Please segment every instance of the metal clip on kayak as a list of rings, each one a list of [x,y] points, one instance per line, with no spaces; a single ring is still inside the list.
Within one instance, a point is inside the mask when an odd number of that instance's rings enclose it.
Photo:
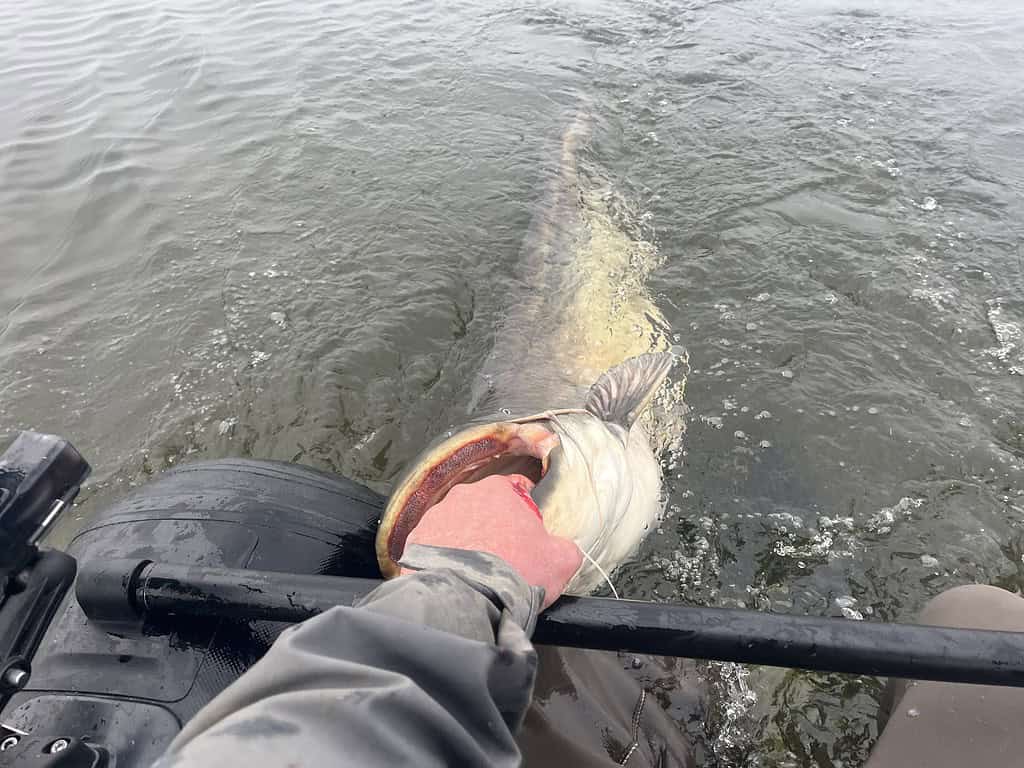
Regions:
[[[739,609],[724,609],[589,597],[564,596],[539,617],[533,640],[543,644],[724,661],[863,675],[1024,687],[1024,633],[854,621],[845,619],[779,615]],[[138,560],[116,560],[81,564],[76,596],[87,617],[113,630],[179,617],[300,622],[338,605],[351,606],[381,582],[376,580],[178,565]]]

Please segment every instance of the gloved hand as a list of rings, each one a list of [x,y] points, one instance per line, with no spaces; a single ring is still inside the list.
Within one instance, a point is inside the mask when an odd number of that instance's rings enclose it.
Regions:
[[[543,587],[545,591],[544,608],[552,604],[562,593],[582,562],[582,553],[574,542],[551,534],[544,528],[540,511],[529,495],[534,483],[522,475],[492,475],[473,483],[455,485],[441,502],[429,509],[421,521],[408,536],[407,543],[447,547],[487,552],[503,559],[530,585]]]

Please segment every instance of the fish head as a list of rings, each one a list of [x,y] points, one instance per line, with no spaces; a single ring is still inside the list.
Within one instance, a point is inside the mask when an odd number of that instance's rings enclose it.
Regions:
[[[547,473],[548,457],[558,441],[557,436],[544,424],[531,419],[481,423],[468,426],[436,441],[421,454],[396,484],[383,514],[376,537],[376,553],[383,576],[390,578],[399,575],[398,563],[408,536],[431,507],[439,503],[455,485],[475,482],[489,475],[498,474],[519,475],[536,484]]]
[[[530,416],[469,426],[437,442],[422,453],[395,486],[381,521],[376,542],[378,561],[385,577],[396,576],[407,537],[431,507],[440,502],[455,484],[474,482],[492,474],[522,475],[532,483],[530,494],[548,531],[574,541],[587,557],[566,591],[580,594],[594,589],[616,566],[633,553],[659,513],[661,501],[660,467],[637,420],[667,375],[675,359],[669,353],[654,353],[632,358],[604,373],[590,389],[583,408],[544,412]]]
[[[559,442],[548,454],[547,469],[530,494],[540,510],[546,528],[549,532],[572,540],[587,556],[565,592],[585,595],[608,578],[608,574],[635,551],[655,521],[662,504],[660,467],[651,450],[643,430],[638,425],[628,429],[587,412],[553,416],[550,425]]]

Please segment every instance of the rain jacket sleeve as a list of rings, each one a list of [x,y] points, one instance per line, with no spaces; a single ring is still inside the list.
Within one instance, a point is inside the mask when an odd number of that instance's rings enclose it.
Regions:
[[[531,698],[538,658],[529,640],[543,597],[543,590],[527,586],[502,560],[483,553],[410,545],[401,564],[419,572],[384,583],[353,608],[337,607],[285,631],[262,659],[189,721],[157,764],[158,768],[320,768],[324,766],[519,766],[520,755],[514,739]]]

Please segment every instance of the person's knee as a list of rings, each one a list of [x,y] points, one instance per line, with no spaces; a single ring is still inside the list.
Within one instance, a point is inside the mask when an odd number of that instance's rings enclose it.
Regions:
[[[1019,595],[991,585],[975,584],[955,587],[945,591],[928,602],[918,617],[919,623],[955,627],[961,627],[1001,629],[1020,628],[1024,622],[1024,599]]]

